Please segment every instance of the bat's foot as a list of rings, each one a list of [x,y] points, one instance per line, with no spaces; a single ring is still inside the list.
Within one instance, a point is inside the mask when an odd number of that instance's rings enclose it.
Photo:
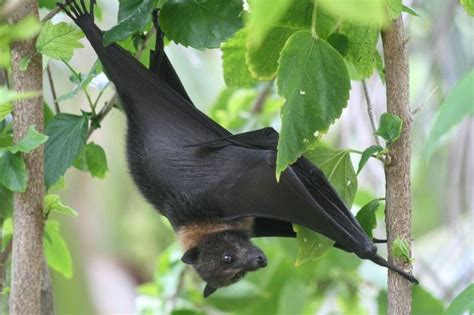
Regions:
[[[63,11],[72,19],[77,23],[80,20],[86,17],[87,18],[94,20],[94,7],[96,3],[96,0],[90,0],[90,5],[88,9],[84,0],[79,0],[80,4],[75,0],[67,0],[63,3],[58,2],[57,5]]]

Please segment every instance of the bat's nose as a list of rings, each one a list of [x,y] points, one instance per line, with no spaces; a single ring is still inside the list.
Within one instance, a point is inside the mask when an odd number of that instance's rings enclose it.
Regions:
[[[267,260],[265,256],[263,255],[259,255],[258,257],[257,255],[256,262],[257,266],[261,268],[265,267],[267,264]]]

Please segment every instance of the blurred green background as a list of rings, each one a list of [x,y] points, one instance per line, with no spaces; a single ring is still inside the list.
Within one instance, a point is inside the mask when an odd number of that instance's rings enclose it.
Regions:
[[[74,277],[69,280],[52,271],[58,314],[220,314],[229,312],[239,314],[379,314],[386,306],[386,270],[369,262],[363,262],[355,256],[333,249],[318,261],[294,267],[297,250],[296,240],[287,239],[262,239],[255,241],[268,255],[269,265],[264,270],[249,275],[237,285],[219,291],[205,302],[202,297],[203,284],[190,269],[178,261],[183,251],[176,245],[174,234],[165,220],[143,200],[130,180],[125,160],[125,118],[122,112],[114,109],[90,139],[104,147],[108,160],[109,172],[103,181],[74,169],[69,170],[66,176],[67,187],[60,192],[65,202],[80,213],[77,218],[56,218],[62,221],[62,232],[70,248],[73,261]],[[414,289],[414,314],[436,314],[474,279],[473,220],[474,178],[473,117],[465,119],[445,137],[430,159],[425,158],[426,144],[440,104],[447,94],[464,75],[473,68],[473,22],[456,0],[404,1],[418,12],[419,17],[404,15],[410,42],[410,93],[412,107],[421,109],[414,117],[413,152],[413,197],[414,273],[422,284]],[[270,125],[279,128],[278,112],[282,101],[275,93],[267,99],[262,114],[251,114],[259,90],[225,89],[219,50],[200,51],[171,44],[165,49],[191,97],[197,106],[233,131],[242,131]],[[326,138],[335,147],[365,148],[373,143],[361,83],[353,82],[349,105]],[[384,181],[382,167],[377,161],[371,161],[360,177],[354,212],[372,198],[384,195]],[[378,118],[385,110],[385,89],[378,76],[374,75],[366,84]],[[70,64],[86,74],[97,58],[89,45],[84,39],[85,48],[77,50]],[[69,70],[62,64],[52,60],[51,69],[59,95],[75,87],[69,80]],[[104,30],[114,25],[118,1],[101,0],[103,19],[98,23]],[[63,110],[78,113],[81,106],[86,109],[85,96],[80,95],[62,103]],[[385,238],[383,218],[374,234],[377,238]],[[46,103],[52,104],[52,95],[45,94]],[[67,20],[61,13],[52,21]],[[109,98],[113,91],[108,88],[103,99]]]

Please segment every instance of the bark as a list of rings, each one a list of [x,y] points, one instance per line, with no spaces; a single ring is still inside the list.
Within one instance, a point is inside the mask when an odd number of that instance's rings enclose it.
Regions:
[[[412,270],[411,263],[401,261],[392,255],[393,242],[397,237],[408,242],[411,249],[411,191],[410,172],[411,150],[411,118],[409,104],[409,76],[408,53],[408,41],[405,35],[402,17],[400,16],[391,27],[382,32],[382,38],[384,54],[386,83],[387,111],[400,117],[403,121],[403,128],[400,138],[389,146],[390,163],[385,166],[386,186],[386,219],[388,246],[389,253],[388,258],[390,262],[408,271]],[[411,314],[412,298],[411,284],[395,272],[388,271],[388,315],[395,315]]]
[[[35,315],[41,313],[40,298],[41,294],[43,252],[42,244],[44,223],[43,218],[44,178],[44,166],[43,145],[37,149],[23,156],[29,175],[27,190],[23,193],[16,193],[14,201],[14,233],[13,238],[11,292],[10,299],[10,314],[24,314]],[[12,88],[17,91],[42,91],[42,62],[41,57],[36,51],[35,46],[36,38],[15,43],[11,48],[12,58]],[[29,126],[34,125],[39,132],[43,132],[43,97],[34,98],[15,102],[13,113],[13,122],[14,140],[17,141],[25,135]],[[24,0],[12,15],[11,20],[14,23],[29,15],[38,16],[38,2],[34,0]],[[20,71],[20,60],[25,57],[32,59],[26,71]]]

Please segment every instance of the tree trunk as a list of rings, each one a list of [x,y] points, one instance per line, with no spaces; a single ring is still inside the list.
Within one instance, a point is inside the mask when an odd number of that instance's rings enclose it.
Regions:
[[[41,294],[43,251],[42,245],[44,224],[43,219],[44,177],[44,163],[43,146],[41,146],[30,153],[23,155],[29,175],[27,190],[23,193],[16,193],[14,201],[14,233],[13,238],[11,292],[10,301],[10,313],[22,315],[26,314],[33,315],[40,314],[41,310],[40,300]],[[35,45],[36,39],[31,39],[13,44],[11,49],[12,57],[12,88],[17,91],[42,91],[42,58],[36,51]],[[13,116],[13,124],[14,140],[17,141],[25,135],[29,126],[34,125],[39,132],[43,132],[43,97],[36,97],[31,99],[16,101],[14,105]],[[14,23],[30,15],[38,17],[38,2],[34,0],[24,0],[12,15],[11,19]],[[20,71],[20,62],[23,58],[30,58],[31,61],[26,71]]]
[[[382,32],[382,38],[384,54],[386,83],[387,112],[400,116],[403,122],[403,128],[400,138],[389,146],[390,163],[385,166],[386,186],[386,219],[388,246],[388,261],[408,271],[412,269],[411,263],[398,260],[392,255],[393,243],[397,237],[408,242],[411,249],[411,189],[410,172],[411,150],[411,117],[409,103],[409,75],[408,52],[408,42],[404,32],[403,21],[401,15],[388,29]],[[411,283],[392,271],[388,271],[388,315],[400,315],[411,314],[412,298]]]

